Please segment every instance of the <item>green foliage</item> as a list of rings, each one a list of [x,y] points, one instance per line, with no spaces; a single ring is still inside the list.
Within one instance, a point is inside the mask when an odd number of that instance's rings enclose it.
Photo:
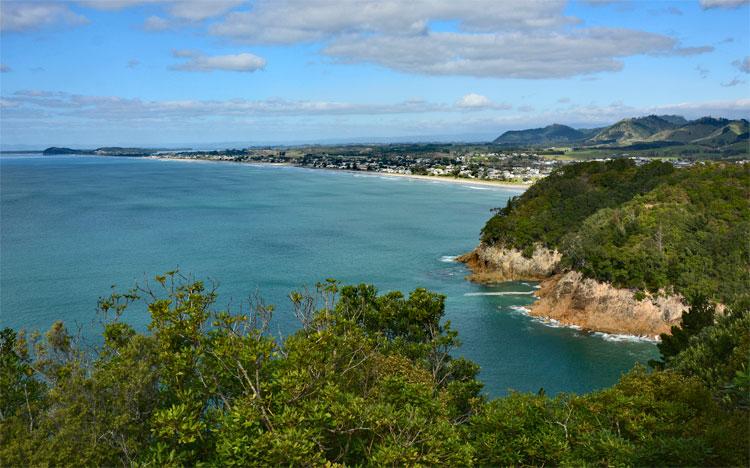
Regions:
[[[520,196],[510,199],[506,207],[498,210],[497,214],[490,219],[482,231],[482,241],[491,244],[501,244],[521,250],[538,244],[550,248],[556,248],[563,236],[580,225],[586,218],[602,208],[614,207],[632,198],[637,194],[647,193],[674,171],[672,164],[657,161],[638,167],[631,160],[619,159],[603,163],[593,162],[573,164],[562,167],[532,186]]]
[[[538,465],[547,464],[652,465],[747,465],[747,411],[738,395],[749,380],[740,354],[747,353],[747,314],[733,314],[714,327],[705,327],[669,362],[674,370],[649,373],[637,368],[610,389],[583,396],[563,395],[551,399],[542,395],[515,394],[488,403],[481,395],[477,364],[451,355],[459,341],[444,318],[444,297],[419,288],[407,296],[395,292],[381,295],[370,285],[340,287],[333,279],[319,284],[316,293],[294,292],[290,296],[302,329],[278,342],[267,333],[273,308],[257,300],[241,314],[215,309],[216,293],[174,271],[156,278],[156,291],[144,286],[126,294],[114,294],[99,303],[104,316],[103,342],[93,350],[57,322],[46,335],[29,338],[6,328],[0,335],[0,465],[251,465],[255,466],[344,464],[349,465]],[[151,316],[148,334],[139,333],[123,321],[134,302],[144,301]],[[704,383],[716,375],[730,384],[713,387]],[[725,395],[721,406],[710,396]],[[709,359],[717,353],[725,363]]]
[[[688,342],[677,354],[666,360],[667,367],[684,374],[697,377],[725,403],[731,406],[739,406],[746,409],[750,408],[750,380],[748,376],[750,372],[750,308],[747,303],[739,303],[719,316],[714,324],[702,328],[696,333],[688,337]]]
[[[533,186],[490,219],[482,231],[482,241],[516,248],[526,253],[538,246],[559,250],[563,254],[561,266],[578,270],[586,276],[618,286],[657,293],[661,290],[680,293],[687,297],[703,294],[715,301],[730,303],[747,295],[750,290],[750,276],[747,269],[750,255],[750,164],[707,164],[676,170],[668,163],[654,162],[638,167],[629,160],[617,160],[603,163],[594,162],[569,165]]]
[[[647,373],[640,367],[625,375],[613,388],[582,396],[563,395],[551,400],[542,396],[517,394],[491,402],[473,418],[465,429],[469,440],[475,450],[477,464],[486,466],[535,465],[631,465],[640,466],[669,465],[673,466],[740,465],[746,463],[747,413],[726,412],[714,403],[708,390],[699,382],[672,372]],[[726,430],[738,430],[733,436]]]
[[[699,295],[692,299],[688,310],[682,314],[679,326],[672,326],[669,334],[665,333],[660,335],[660,341],[657,345],[661,355],[661,362],[657,365],[662,367],[682,351],[689,347],[690,339],[698,334],[705,328],[710,326],[714,323],[716,312],[716,306],[710,302],[706,296]]]

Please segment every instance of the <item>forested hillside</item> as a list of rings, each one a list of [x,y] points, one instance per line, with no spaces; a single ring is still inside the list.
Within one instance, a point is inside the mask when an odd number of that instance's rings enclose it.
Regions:
[[[746,297],[750,291],[750,245],[750,164],[699,164],[691,168],[675,170],[670,164],[656,161],[639,167],[629,160],[575,164],[565,167],[534,185],[522,195],[513,199],[490,219],[482,231],[482,242],[516,248],[530,255],[536,246],[559,250],[563,254],[562,265],[580,271],[588,277],[612,283],[616,286],[653,291],[678,292],[687,297],[702,294],[727,303]]]
[[[692,145],[697,147],[726,150],[735,149],[737,154],[748,153],[748,121],[744,119],[731,120],[722,118],[705,117],[690,121],[675,115],[649,115],[641,117],[623,119],[607,127],[591,129],[576,129],[563,125],[553,124],[543,128],[507,131],[494,140],[494,144],[509,146],[532,146],[573,145],[584,147],[645,149],[654,149],[677,145],[684,150]]]
[[[371,285],[340,287],[332,279],[318,286],[318,294],[289,294],[302,328],[285,339],[274,339],[268,328],[272,308],[259,303],[239,314],[215,309],[216,294],[199,283],[172,273],[156,278],[156,285],[101,300],[103,339],[99,346],[84,343],[59,322],[42,336],[5,329],[0,334],[0,466],[239,465],[411,465],[488,466],[529,465],[748,466],[748,453],[748,308],[732,308],[714,322],[714,309],[698,302],[663,344],[657,371],[635,368],[611,388],[585,395],[514,394],[489,402],[481,394],[477,365],[454,355],[458,337],[443,320],[444,297],[418,288],[407,297],[395,292],[379,296]],[[151,316],[148,334],[138,332],[125,323],[134,304],[144,301]]]

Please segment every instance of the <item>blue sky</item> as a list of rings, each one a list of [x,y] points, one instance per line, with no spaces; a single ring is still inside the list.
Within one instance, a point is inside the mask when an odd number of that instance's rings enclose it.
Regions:
[[[750,8],[747,0],[608,1],[522,0],[254,0],[142,0],[16,1],[0,0],[0,136],[3,148],[56,145],[93,146],[107,144],[212,146],[335,141],[480,140],[493,138],[504,130],[562,123],[578,126],[601,126],[625,117],[673,112],[691,118],[708,115],[736,118],[750,116]]]

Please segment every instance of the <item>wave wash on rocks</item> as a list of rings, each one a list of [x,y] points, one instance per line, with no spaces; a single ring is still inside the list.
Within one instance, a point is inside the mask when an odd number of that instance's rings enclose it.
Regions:
[[[631,289],[615,288],[610,284],[587,278],[577,271],[560,271],[561,252],[537,246],[530,257],[524,256],[522,252],[516,249],[482,243],[473,251],[456,258],[467,265],[471,272],[467,279],[474,282],[488,284],[508,281],[531,280],[540,281],[540,289],[535,293],[539,299],[531,306],[530,315],[557,320],[566,325],[573,325],[594,331],[652,337],[669,332],[671,326],[677,324],[686,308],[681,296],[671,295],[646,296],[639,300]]]

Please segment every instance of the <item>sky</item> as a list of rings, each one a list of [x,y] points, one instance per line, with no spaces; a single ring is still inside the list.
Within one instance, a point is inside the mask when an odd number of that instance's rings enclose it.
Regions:
[[[104,145],[212,147],[339,142],[436,141],[486,141],[505,131],[560,123],[578,127],[605,126],[623,118],[654,114],[748,118],[750,114],[750,0],[611,1],[607,0],[149,0],[0,1],[0,148],[27,149],[51,146],[95,147]]]

